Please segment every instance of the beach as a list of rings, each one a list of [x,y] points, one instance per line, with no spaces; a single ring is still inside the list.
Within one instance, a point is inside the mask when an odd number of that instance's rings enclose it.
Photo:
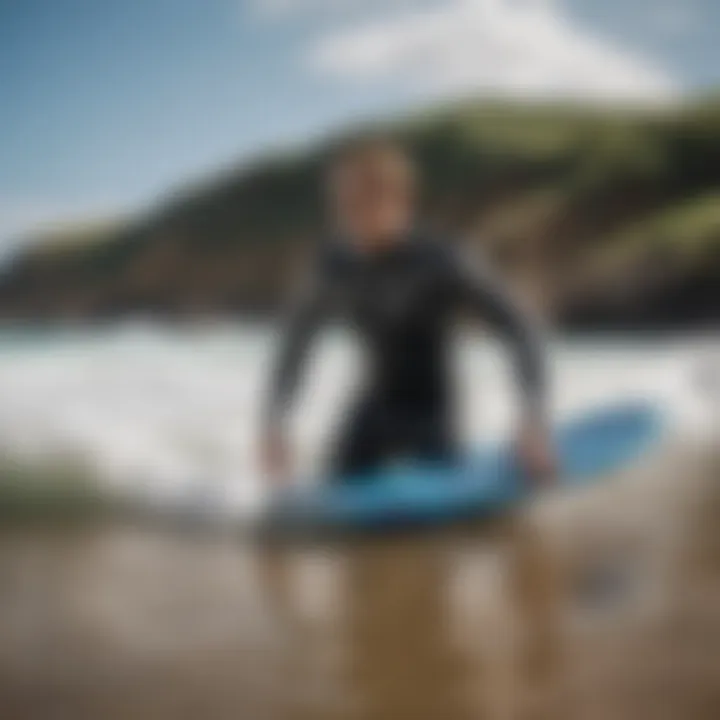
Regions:
[[[207,522],[193,524],[88,515],[62,523],[18,518],[4,527],[0,548],[0,703],[10,718],[297,718],[492,718],[538,717],[601,718],[714,718],[720,709],[720,612],[720,503],[715,404],[696,390],[694,368],[715,351],[712,339],[563,345],[554,348],[557,414],[566,416],[599,402],[627,399],[629,393],[663,402],[669,416],[666,440],[630,467],[590,487],[570,493],[551,493],[509,515],[468,527],[388,537],[284,546],[261,544],[236,531],[236,524],[262,504],[262,486],[250,470],[251,429],[259,378],[256,371],[269,339],[244,329],[157,334],[134,328],[121,333],[12,340],[1,354],[5,450],[24,462],[73,457],[112,498],[134,496],[173,517],[193,506]],[[340,381],[349,385],[352,354],[344,343],[332,338],[311,379],[299,434],[304,467],[318,468]],[[462,377],[479,375],[476,406],[466,411],[466,432],[502,437],[512,422],[510,389],[503,383],[501,356],[470,343],[459,359]]]

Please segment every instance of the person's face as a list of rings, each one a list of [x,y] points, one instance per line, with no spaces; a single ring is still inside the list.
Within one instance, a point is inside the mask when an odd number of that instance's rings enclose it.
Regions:
[[[408,161],[401,154],[388,151],[375,151],[349,158],[339,164],[331,178],[331,194],[336,221],[341,231],[345,233],[364,250],[371,251],[396,241],[405,236],[413,221],[415,196],[412,171]]]

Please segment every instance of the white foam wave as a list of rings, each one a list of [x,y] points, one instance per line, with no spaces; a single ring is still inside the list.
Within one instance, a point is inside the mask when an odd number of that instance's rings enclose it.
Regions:
[[[235,513],[253,511],[266,495],[253,458],[261,398],[274,343],[271,333],[258,328],[228,327],[177,330],[129,325],[112,331],[0,337],[0,451],[32,461],[68,459],[81,462],[112,491],[143,495],[149,502],[170,503],[184,498]],[[677,432],[697,435],[711,431],[718,418],[720,401],[700,382],[710,368],[719,366],[717,341],[700,339],[634,343],[559,343],[554,346],[554,402],[559,417],[589,406],[632,397],[653,397],[670,408]],[[340,337],[330,337],[316,356],[294,420],[301,468],[309,473],[316,469],[356,377],[356,358],[350,345]],[[464,410],[464,431],[468,439],[506,432],[512,421],[512,389],[506,365],[496,347],[466,339],[459,353],[459,370]]]

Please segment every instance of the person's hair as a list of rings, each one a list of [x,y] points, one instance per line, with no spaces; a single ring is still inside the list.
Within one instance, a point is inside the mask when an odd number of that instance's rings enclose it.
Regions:
[[[417,178],[417,169],[410,152],[402,142],[391,134],[378,132],[363,132],[342,139],[333,146],[327,156],[325,168],[325,180],[330,180],[333,174],[343,167],[371,156],[393,157],[406,166],[410,178],[415,182]]]

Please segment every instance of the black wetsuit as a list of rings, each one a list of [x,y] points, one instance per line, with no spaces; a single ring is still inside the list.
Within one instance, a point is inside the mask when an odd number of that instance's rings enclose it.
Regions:
[[[336,448],[334,472],[339,475],[363,473],[401,454],[427,460],[444,460],[456,453],[452,405],[449,334],[459,310],[464,306],[500,332],[511,348],[525,412],[542,413],[544,404],[543,355],[534,328],[487,272],[472,266],[447,244],[416,233],[377,253],[359,253],[351,244],[338,242],[322,250],[303,294],[295,303],[271,386],[268,422],[278,423],[292,397],[303,362],[315,331],[328,319],[339,319],[356,332],[365,347],[369,364],[367,385]]]

